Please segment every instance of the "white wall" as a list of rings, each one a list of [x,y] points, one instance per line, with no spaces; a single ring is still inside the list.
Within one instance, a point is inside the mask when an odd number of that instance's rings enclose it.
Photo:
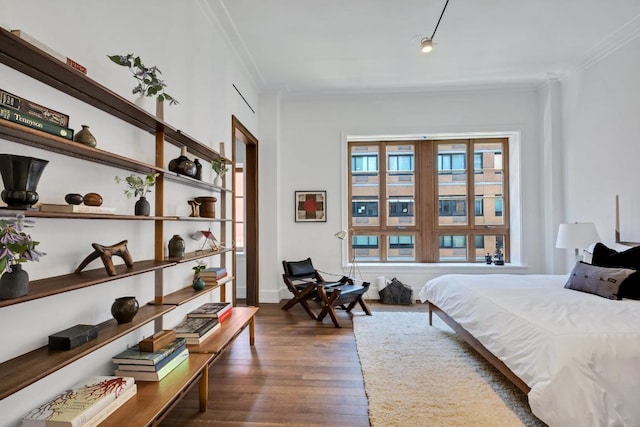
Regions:
[[[27,0],[12,2],[0,0],[0,26],[21,29],[87,67],[89,76],[124,97],[133,100],[132,89],[134,81],[126,69],[110,62],[105,55],[133,53],[140,55],[147,65],[157,65],[162,71],[170,93],[181,102],[176,106],[165,106],[165,120],[217,150],[221,141],[225,141],[227,153],[231,153],[231,116],[235,114],[251,132],[256,132],[257,119],[232,87],[234,83],[253,106],[257,104],[257,87],[227,43],[205,2],[195,1],[186,4],[169,0],[109,1],[66,0],[62,3]],[[0,309],[0,333],[4,342],[0,349],[0,362],[47,344],[48,335],[79,323],[95,324],[111,319],[110,305],[117,296],[135,295],[142,305],[153,298],[153,272]],[[91,242],[110,244],[127,238],[134,260],[153,259],[153,222],[113,221],[75,221],[40,219],[30,233],[47,254],[39,263],[26,263],[25,268],[33,279],[72,272],[91,249]],[[81,124],[88,124],[97,139],[99,148],[153,164],[155,154],[153,137],[11,69],[0,64],[0,87],[16,94],[71,115],[71,127],[78,130]],[[123,186],[115,183],[114,175],[127,176],[128,172],[1,140],[0,152],[27,155],[50,160],[37,187],[42,202],[63,203],[63,195],[70,192],[86,193],[94,190],[104,197],[104,205],[116,207],[119,212],[133,213],[134,200],[129,200],[122,194]],[[16,426],[24,414],[64,388],[89,375],[113,373],[110,357],[154,331],[152,324],[110,344],[34,384],[0,401],[0,426]],[[167,183],[165,214],[188,216],[190,209],[185,200],[203,193],[174,183]],[[166,293],[190,284],[193,263],[163,271]],[[186,304],[165,317],[164,327],[173,327],[189,311],[203,302],[219,298],[215,292]],[[190,235],[199,225],[165,223],[165,248],[172,234]],[[195,250],[202,243],[185,238],[188,252]],[[177,157],[179,149],[167,145],[166,158]],[[213,179],[210,168],[204,167],[203,180]],[[90,265],[89,269],[102,267],[99,261]]]
[[[401,134],[424,135],[463,132],[513,132],[519,134],[520,160],[511,164],[512,174],[520,173],[520,184],[511,189],[514,198],[522,198],[522,210],[519,215],[522,226],[521,256],[518,263],[524,267],[508,270],[512,272],[544,272],[544,241],[540,238],[542,205],[541,194],[543,171],[538,98],[538,88],[521,88],[466,91],[329,95],[323,96],[286,96],[281,103],[280,137],[278,146],[277,171],[272,171],[272,178],[278,182],[277,207],[280,248],[273,275],[263,276],[262,289],[274,282],[282,292],[279,263],[282,259],[293,260],[311,257],[317,269],[340,275],[348,271],[344,245],[334,237],[334,232],[347,227],[346,137],[350,135]],[[396,277],[418,290],[430,277],[447,272],[506,271],[508,267],[420,265],[368,267],[360,263],[363,278],[374,282],[377,276]],[[327,190],[328,222],[310,223],[295,223],[293,195],[295,190]],[[289,298],[286,291],[280,293],[280,297]],[[377,292],[370,292],[370,296],[377,298]],[[261,136],[266,130],[261,126]]]
[[[640,157],[640,85],[638,77],[640,70],[640,36],[636,36],[606,56],[596,61],[592,61],[566,78],[565,85],[566,89],[564,107],[566,141],[564,154],[565,160],[564,179],[566,183],[566,213],[565,222],[595,222],[601,241],[610,246],[614,245],[615,211],[615,196],[620,194],[621,225],[622,239],[640,242],[640,227],[637,222],[640,211],[640,194],[638,190],[640,179],[640,169],[637,162]]]

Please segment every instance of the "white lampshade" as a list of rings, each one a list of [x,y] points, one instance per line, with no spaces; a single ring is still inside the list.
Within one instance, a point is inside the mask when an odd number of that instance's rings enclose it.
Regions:
[[[426,53],[431,52],[433,49],[433,44],[432,40],[427,37],[426,37],[421,40],[420,48],[421,52]]]
[[[346,230],[340,230],[340,231],[334,234],[334,236],[341,240],[344,240],[348,234],[348,231]]]
[[[592,244],[599,241],[600,239],[594,223],[569,223],[559,225],[558,233],[556,243],[556,248],[568,248],[572,249],[587,248]]]

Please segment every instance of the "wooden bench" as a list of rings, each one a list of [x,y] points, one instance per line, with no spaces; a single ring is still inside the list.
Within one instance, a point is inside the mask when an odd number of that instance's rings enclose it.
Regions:
[[[255,336],[255,315],[258,311],[258,307],[234,307],[232,315],[221,324],[221,328],[208,339],[199,345],[188,346],[190,354],[188,359],[173,370],[161,382],[148,382],[142,381],[136,382],[138,388],[137,394],[133,397],[101,423],[100,427],[145,426],[156,426],[187,392],[197,383],[199,384],[199,410],[204,413],[207,409],[209,372],[209,367],[248,325],[250,345],[254,345]]]

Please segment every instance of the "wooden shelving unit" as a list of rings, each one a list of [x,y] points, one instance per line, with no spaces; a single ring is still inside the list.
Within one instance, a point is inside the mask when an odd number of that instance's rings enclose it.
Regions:
[[[142,306],[131,323],[119,325],[112,319],[99,324],[98,337],[73,349],[64,351],[52,350],[45,346],[4,362],[0,364],[0,400],[39,380],[57,370],[73,362],[103,346],[127,334],[149,322],[162,316],[173,309],[173,306],[150,306]]]
[[[119,325],[112,319],[100,323],[97,338],[68,351],[50,351],[47,346],[39,348],[0,363],[0,400],[11,395],[81,358],[151,322],[156,330],[162,326],[162,316],[186,302],[231,283],[233,279],[197,292],[189,287],[165,295],[162,270],[187,262],[218,255],[224,266],[224,255],[236,250],[228,247],[217,251],[198,251],[189,253],[179,259],[164,258],[164,223],[168,221],[200,221],[216,223],[220,230],[220,240],[224,242],[228,226],[233,226],[233,218],[189,218],[164,215],[164,192],[166,182],[202,189],[207,194],[221,194],[221,210],[225,213],[225,198],[231,194],[230,190],[165,170],[164,148],[166,143],[179,147],[186,146],[188,152],[206,163],[216,158],[222,158],[231,165],[231,160],[182,131],[171,126],[100,84],[0,27],[0,63],[116,117],[133,126],[149,133],[149,150],[155,150],[155,164],[149,164],[25,127],[0,119],[0,139],[10,141],[94,163],[142,174],[158,172],[155,196],[155,213],[148,217],[125,215],[23,211],[0,211],[0,217],[23,213],[28,217],[73,221],[81,220],[102,221],[122,220],[131,221],[152,221],[154,226],[154,259],[135,262],[131,269],[123,265],[116,266],[116,276],[109,276],[103,267],[90,270],[31,281],[29,295],[9,300],[0,300],[0,308],[15,305],[136,275],[154,272],[149,282],[155,289],[155,303],[142,306],[131,323]],[[200,386],[200,410],[206,410],[208,366],[214,359],[211,354],[194,351],[189,358],[160,382],[138,382],[138,394],[100,425],[155,425],[185,392],[198,382]],[[237,308],[235,319],[223,324],[221,330],[206,348],[211,349],[218,345],[221,352],[247,325],[252,324],[256,309],[248,310]]]

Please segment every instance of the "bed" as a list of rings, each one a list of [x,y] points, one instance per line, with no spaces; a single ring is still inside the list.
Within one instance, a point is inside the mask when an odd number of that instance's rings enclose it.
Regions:
[[[640,301],[629,299],[613,300],[589,293],[564,288],[570,275],[526,275],[492,274],[488,275],[445,275],[429,281],[418,294],[421,301],[430,303],[430,317],[433,311],[457,331],[522,390],[527,393],[532,413],[550,426],[640,426]]]

